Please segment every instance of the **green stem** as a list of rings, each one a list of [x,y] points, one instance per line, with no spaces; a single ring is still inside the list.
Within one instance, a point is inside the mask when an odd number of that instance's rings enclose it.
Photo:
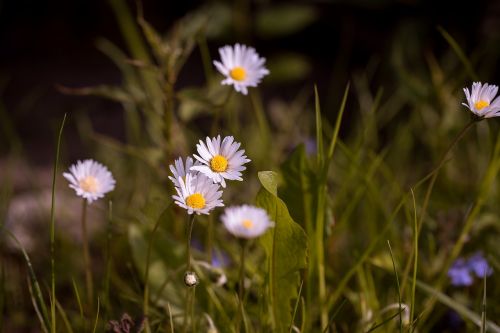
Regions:
[[[244,309],[243,305],[244,301],[244,292],[245,294],[244,285],[244,279],[245,257],[245,242],[243,239],[240,243],[240,250],[241,248],[240,254],[240,258],[239,281],[239,290],[238,294],[239,300],[239,313],[236,324],[236,332],[240,332],[240,326],[241,320],[244,320]]]
[[[187,251],[187,271],[191,271],[192,266],[191,255],[191,243],[192,233],[194,222],[195,216],[193,213],[188,226],[187,245],[186,249]]]
[[[446,150],[439,161],[437,167],[431,172],[432,174],[431,179],[427,188],[422,207],[420,218],[418,221],[416,233],[416,237],[420,237],[419,236],[426,214],[428,205],[433,188],[438,175],[440,170],[443,166],[447,160],[447,156],[451,151],[467,132],[477,121],[477,119],[473,119],[467,124],[466,124],[451,143]],[[407,277],[412,266],[412,261],[415,260],[415,248],[412,248],[409,258],[405,267],[403,277],[402,286],[401,290],[405,290],[406,283],[407,281]],[[429,177],[425,177],[426,180]]]
[[[188,316],[192,317],[191,318],[191,325],[193,325],[193,314],[194,292],[195,286],[188,286],[186,292],[186,297],[184,317],[183,330],[184,333],[187,332],[188,326]],[[191,254],[191,248],[190,244],[191,244],[192,233],[194,222],[195,216],[193,213],[192,216],[189,218],[187,239],[186,250],[187,257],[186,272],[191,272],[192,265]]]
[[[87,294],[87,302],[90,310],[93,305],[93,283],[91,261],[88,239],[86,220],[87,212],[87,200],[83,198],[82,211],[81,225],[82,231],[83,255],[85,270],[85,274]]]

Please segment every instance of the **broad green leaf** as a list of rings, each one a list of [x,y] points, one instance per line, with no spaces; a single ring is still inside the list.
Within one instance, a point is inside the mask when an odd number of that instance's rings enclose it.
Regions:
[[[265,209],[275,224],[274,228],[260,238],[268,259],[269,277],[269,296],[273,313],[274,325],[274,332],[282,332],[287,331],[292,319],[292,300],[297,297],[297,290],[300,284],[299,277],[299,269],[306,269],[308,257],[307,250],[307,236],[301,227],[292,219],[284,202],[276,196],[277,182],[277,173],[268,171],[258,173],[263,186],[257,196],[257,205]]]
[[[294,150],[283,164],[281,168],[283,175],[284,183],[279,192],[281,197],[289,208],[290,214],[295,221],[297,221],[306,227],[311,223],[313,215],[312,209],[314,182],[314,176],[311,172],[308,162],[305,147],[302,143]]]
[[[276,173],[272,171],[262,171],[258,173],[258,177],[263,187],[269,192],[275,196],[277,196],[277,178],[278,178]]]

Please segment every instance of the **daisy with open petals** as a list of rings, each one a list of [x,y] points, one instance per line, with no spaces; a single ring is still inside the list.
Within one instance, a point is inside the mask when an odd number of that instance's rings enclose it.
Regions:
[[[169,167],[173,175],[174,176],[168,176],[168,178],[172,181],[175,186],[179,187],[180,185],[178,178],[180,177],[185,180],[186,175],[189,173],[197,173],[190,170],[192,166],[196,166],[201,164],[197,161],[194,161],[192,157],[187,157],[185,163],[183,161],[181,157],[180,157],[173,162],[175,163],[169,166]]]
[[[215,138],[206,138],[206,143],[200,140],[197,146],[197,151],[199,155],[193,155],[202,165],[191,167],[191,170],[198,171],[204,174],[216,183],[221,183],[222,187],[226,187],[225,179],[242,181],[241,172],[247,168],[243,164],[250,162],[246,155],[244,150],[238,150],[241,144],[233,140],[235,139],[231,136],[224,137],[222,143],[220,135]]]
[[[235,206],[226,208],[221,218],[222,221],[227,230],[236,237],[249,239],[258,237],[266,232],[267,229],[274,226],[274,223],[270,221],[266,211],[264,209],[248,205],[243,205],[241,206]]]
[[[175,187],[177,194],[172,196],[177,205],[187,210],[188,214],[207,214],[216,207],[220,207],[224,206],[221,199],[222,191],[219,191],[220,186],[212,181],[211,179],[202,174],[195,175],[192,173],[187,173],[185,177],[178,177],[179,186]]]
[[[63,176],[70,182],[69,187],[74,189],[77,195],[86,199],[89,204],[98,199],[104,197],[105,194],[113,190],[115,186],[115,180],[107,167],[91,159],[88,159],[83,161],[79,161],[70,167],[68,172],[63,173]]]
[[[484,118],[488,118],[500,116],[500,99],[496,97],[498,90],[498,86],[494,85],[490,85],[486,82],[484,85],[479,82],[474,82],[471,91],[467,88],[463,89],[465,93],[467,99],[467,103],[461,103],[465,106],[472,112],[479,117]]]
[[[237,44],[233,47],[227,45],[219,49],[219,51],[222,62],[216,61],[213,62],[219,72],[225,76],[225,78],[221,83],[224,85],[234,85],[235,90],[245,95],[248,93],[247,87],[256,87],[264,76],[269,74],[269,70],[264,67],[265,62],[265,58],[259,57],[254,48],[239,44]]]

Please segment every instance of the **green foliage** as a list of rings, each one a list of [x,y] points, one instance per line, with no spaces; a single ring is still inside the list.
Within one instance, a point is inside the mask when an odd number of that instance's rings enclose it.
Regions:
[[[297,297],[297,290],[300,285],[299,271],[307,267],[308,248],[306,235],[302,228],[292,219],[284,202],[277,195],[277,174],[268,171],[259,173],[259,178],[263,187],[259,192],[256,199],[257,205],[265,209],[275,224],[273,229],[260,238],[266,253],[268,265],[268,279],[269,283],[268,290],[274,330],[276,332],[286,332],[292,323],[292,300]]]

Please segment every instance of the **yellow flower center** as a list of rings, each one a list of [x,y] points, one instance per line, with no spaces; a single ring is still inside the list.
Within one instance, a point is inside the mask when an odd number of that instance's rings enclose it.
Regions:
[[[230,74],[231,78],[237,81],[243,81],[246,77],[246,72],[244,68],[240,67],[234,67],[230,72]]]
[[[94,193],[97,192],[99,185],[98,181],[95,177],[91,176],[88,176],[78,182],[81,188],[85,191],[90,193]]]
[[[194,193],[186,198],[186,204],[190,207],[194,209],[202,209],[205,207],[205,203],[206,203],[205,199],[201,193]]]
[[[243,220],[242,223],[243,227],[247,229],[251,229],[254,225],[254,224],[251,220],[245,219],[247,220]]]
[[[212,171],[217,172],[223,172],[227,170],[228,163],[227,159],[223,156],[219,155],[215,155],[210,161],[210,166]]]
[[[476,102],[474,105],[477,110],[480,110],[490,105],[489,102],[488,102],[484,100],[479,100],[481,101]]]

